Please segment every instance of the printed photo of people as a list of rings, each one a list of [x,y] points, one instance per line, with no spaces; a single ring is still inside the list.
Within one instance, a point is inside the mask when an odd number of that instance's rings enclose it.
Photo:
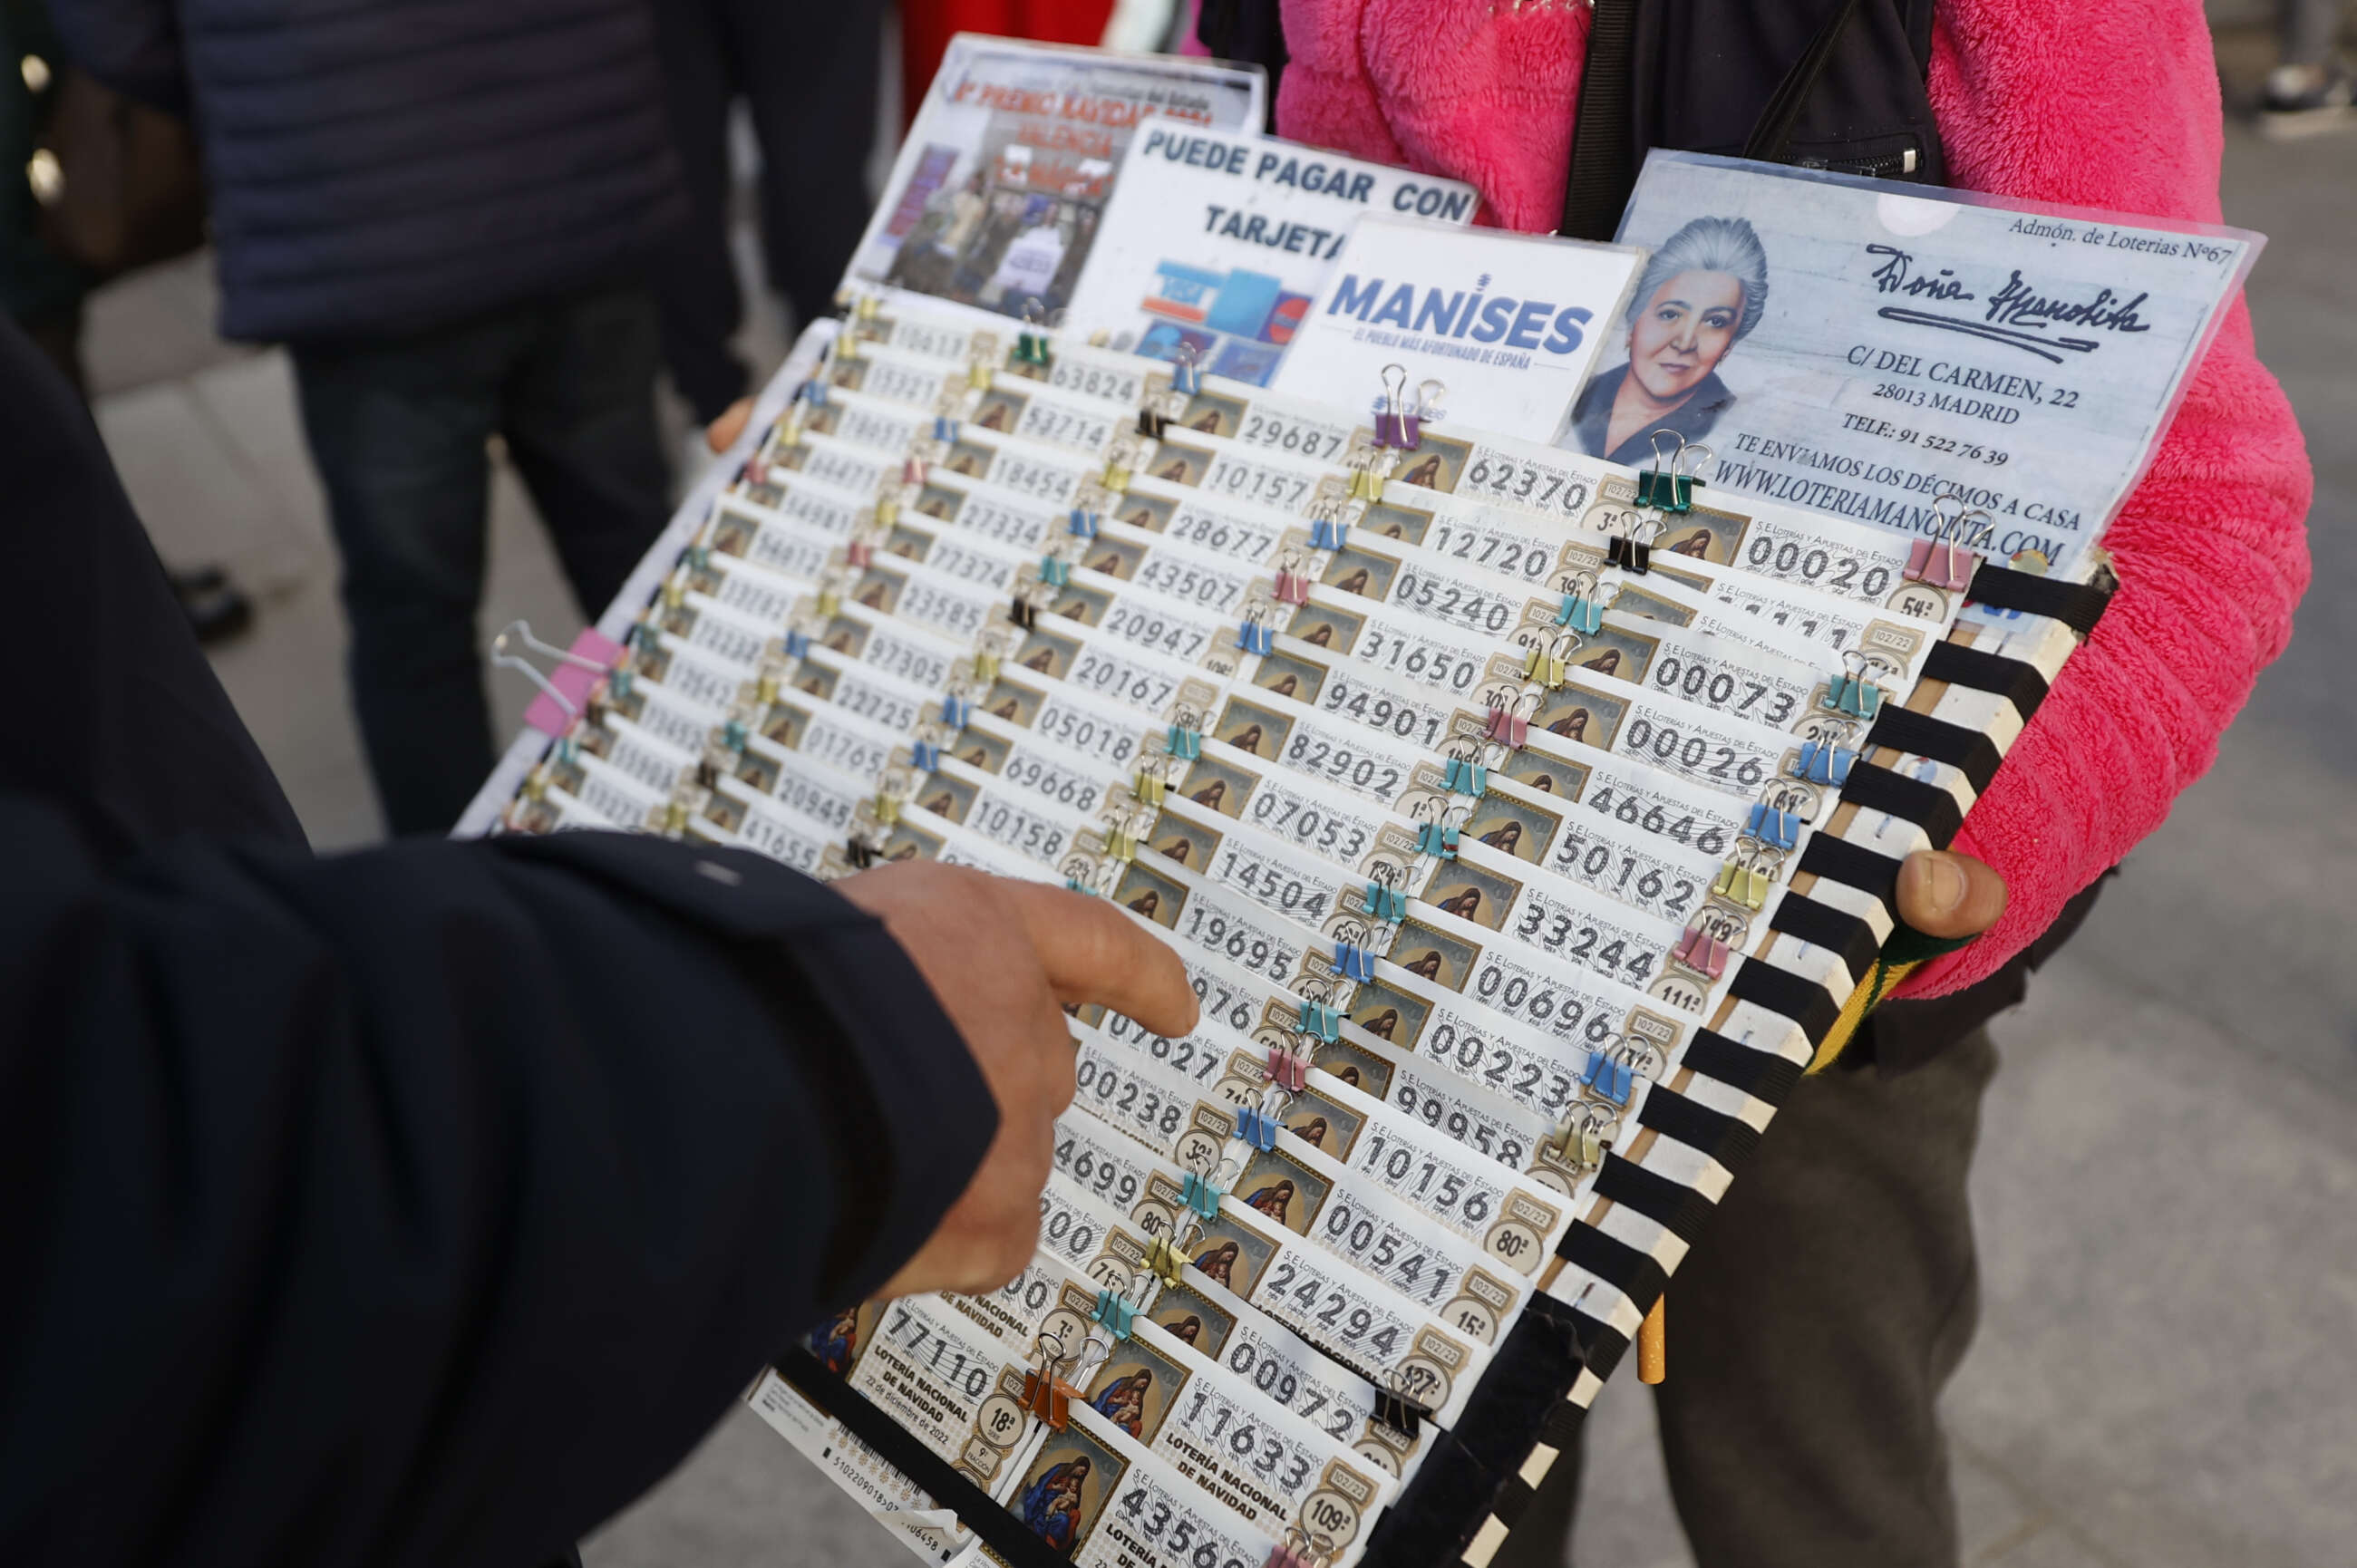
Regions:
[[[928,198],[915,223],[900,242],[884,278],[887,283],[1020,318],[1029,310],[1045,321],[1066,306],[1094,241],[1101,216],[1103,188],[1081,196],[1030,188],[1031,149],[1009,143],[963,179],[943,184]]]
[[[1054,1434],[1026,1473],[1011,1503],[1024,1525],[1057,1553],[1069,1557],[1088,1535],[1112,1495],[1125,1467],[1122,1461],[1076,1423]]]
[[[1702,217],[1687,222],[1654,251],[1638,282],[1628,308],[1625,362],[1597,373],[1575,403],[1558,445],[1623,465],[1649,467],[1654,463],[1653,431],[1669,430],[1689,443],[1703,443],[1737,396],[1719,373],[1733,349],[1758,326],[1770,293],[1768,257],[1751,224],[1740,218]]]

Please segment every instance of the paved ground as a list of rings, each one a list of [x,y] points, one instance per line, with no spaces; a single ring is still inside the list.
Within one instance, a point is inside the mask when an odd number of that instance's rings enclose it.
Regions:
[[[2357,965],[2348,956],[2357,854],[2357,718],[2344,683],[2357,662],[2357,621],[2346,614],[2357,556],[2357,134],[2278,148],[2235,131],[2227,157],[2227,217],[2273,236],[2249,290],[2264,356],[2288,386],[2317,459],[2316,585],[2288,656],[2266,676],[2212,775],[2190,791],[2001,1036],[2007,1065],[1993,1091],[1976,1188],[1986,1289],[1984,1330],[1949,1399],[1970,1560],[2014,1567],[2348,1564],[2357,1519]],[[217,660],[223,678],[322,847],[361,843],[379,832],[336,670],[342,637],[319,494],[303,456],[282,357],[226,349],[210,337],[210,280],[198,262],[117,289],[98,305],[91,344],[102,424],[131,489],[168,558],[228,560],[264,597],[259,630]],[[589,1543],[590,1568],[687,1568],[905,1562],[886,1535],[740,1412],[680,1472]],[[1651,1446],[1651,1407],[1635,1386],[1615,1385],[1602,1402],[1578,1556],[1619,1568],[1663,1568],[1687,1562]],[[512,475],[499,478],[487,628],[521,615],[560,642],[579,624]],[[2266,61],[2255,35],[2226,46],[2229,86],[2245,91]],[[498,691],[510,723],[528,693],[504,679]],[[778,324],[769,319],[753,335],[773,363]]]

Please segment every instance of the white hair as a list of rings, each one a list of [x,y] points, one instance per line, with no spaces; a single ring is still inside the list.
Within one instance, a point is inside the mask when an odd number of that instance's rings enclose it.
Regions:
[[[1631,320],[1647,307],[1661,286],[1674,277],[1688,272],[1715,272],[1733,275],[1744,289],[1743,313],[1734,333],[1738,340],[1749,334],[1761,318],[1768,292],[1768,265],[1764,249],[1750,223],[1741,218],[1703,217],[1687,222],[1653,252],[1641,274],[1628,310]]]

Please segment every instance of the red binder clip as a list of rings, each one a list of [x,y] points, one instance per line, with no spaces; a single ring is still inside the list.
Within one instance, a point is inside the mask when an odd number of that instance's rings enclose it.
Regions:
[[[1297,607],[1306,606],[1309,599],[1310,582],[1304,574],[1280,566],[1275,576],[1275,596],[1277,602]]]
[[[856,539],[847,542],[845,549],[846,565],[855,569],[865,569],[873,563],[873,544],[866,540]]]
[[[1512,713],[1508,707],[1494,706],[1490,709],[1485,733],[1488,738],[1504,745],[1511,749],[1519,749],[1527,742],[1528,720]]]

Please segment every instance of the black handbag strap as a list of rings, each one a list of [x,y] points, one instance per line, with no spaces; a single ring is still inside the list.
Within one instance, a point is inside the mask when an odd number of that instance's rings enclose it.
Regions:
[[[1857,13],[1859,0],[1836,0],[1832,11],[1821,25],[1804,53],[1790,67],[1771,94],[1753,127],[1741,154],[1745,158],[1771,162],[1788,162],[1795,125],[1843,35]]]
[[[1638,0],[1595,0],[1574,132],[1573,154],[1559,234],[1580,240],[1612,240],[1634,184],[1638,165],[1631,102]]]

